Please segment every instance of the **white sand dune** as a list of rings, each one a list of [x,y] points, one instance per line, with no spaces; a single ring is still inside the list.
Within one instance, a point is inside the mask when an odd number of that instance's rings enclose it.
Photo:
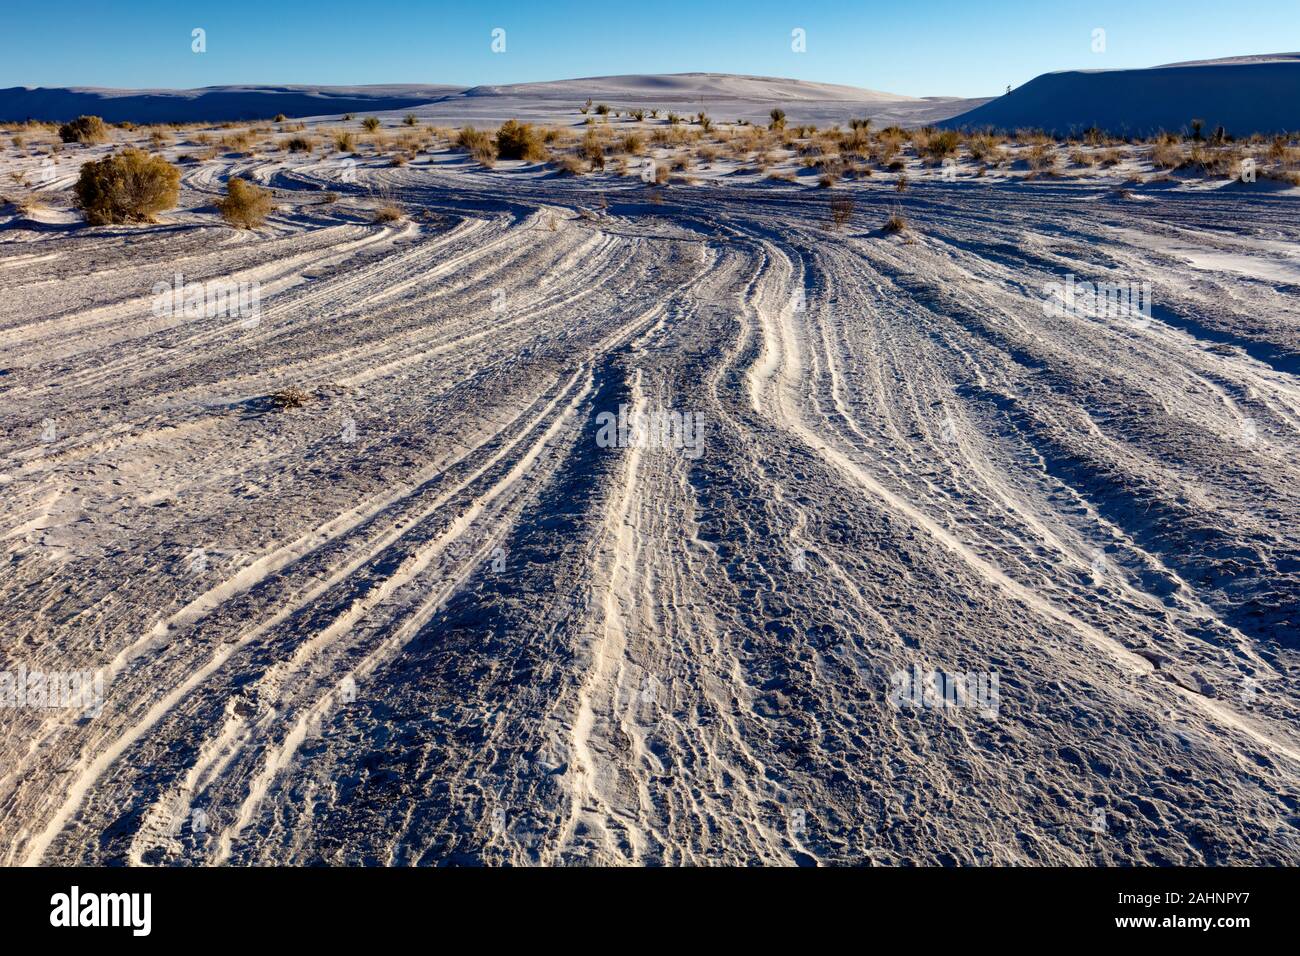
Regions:
[[[1060,71],[1042,75],[1010,93],[939,124],[953,128],[1040,129],[1059,134],[1078,132],[1094,126],[1119,135],[1141,135],[1186,129],[1193,118],[1203,120],[1208,131],[1222,124],[1230,134],[1272,133],[1300,129],[1300,52],[1179,63],[1145,69]]]
[[[765,121],[771,108],[783,107],[793,122],[820,123],[843,122],[854,116],[867,116],[885,123],[920,125],[958,114],[986,101],[943,97],[916,98],[846,86],[799,80],[706,73],[668,75],[629,75],[469,88],[431,85],[339,86],[224,86],[190,90],[121,90],[90,88],[37,89],[20,87],[0,90],[0,120],[46,119],[64,121],[83,114],[98,115],[111,122],[216,121],[270,118],[281,112],[290,117],[326,117],[348,112],[414,111],[423,118],[450,125],[499,123],[514,118],[573,124],[581,119],[576,108],[589,98],[622,109],[640,107],[691,112],[706,111],[717,119]]]

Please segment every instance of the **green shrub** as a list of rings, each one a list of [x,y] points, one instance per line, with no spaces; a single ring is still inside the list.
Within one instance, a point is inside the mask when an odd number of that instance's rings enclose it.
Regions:
[[[89,223],[97,225],[135,221],[152,222],[158,213],[176,206],[179,196],[180,170],[162,158],[131,146],[101,160],[83,164],[75,189],[76,201]]]
[[[503,124],[499,129],[496,136],[496,150],[499,156],[504,159],[543,160],[547,155],[542,136],[532,125],[512,119]]]
[[[106,125],[100,117],[83,115],[61,126],[58,131],[61,141],[68,143],[99,143],[108,140],[108,133]]]
[[[274,208],[272,192],[239,178],[231,178],[227,184],[227,195],[225,199],[217,201],[216,205],[224,220],[235,227],[251,229],[261,225]]]

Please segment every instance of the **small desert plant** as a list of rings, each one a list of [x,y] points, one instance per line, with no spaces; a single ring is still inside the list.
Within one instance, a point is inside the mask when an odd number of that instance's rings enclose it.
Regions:
[[[273,122],[279,123],[283,123],[287,120],[287,116],[282,113],[277,113],[273,119]]]
[[[230,178],[227,183],[227,194],[225,198],[217,201],[216,207],[225,221],[236,228],[251,229],[261,226],[274,208],[273,195],[270,191],[239,178]]]
[[[960,142],[960,136],[956,131],[946,130],[929,136],[921,150],[935,162],[939,162],[944,159],[955,155]]]
[[[342,120],[346,122],[351,121],[355,119],[355,114],[350,112],[342,115]]]
[[[367,117],[362,120],[362,127],[368,132],[372,133],[379,129],[381,123],[379,119],[375,117]]]
[[[566,155],[553,159],[554,166],[559,174],[564,175],[581,176],[585,171],[581,162],[577,157]]]
[[[151,223],[157,214],[176,205],[179,197],[180,170],[161,157],[153,156],[142,150],[128,147],[115,154],[83,165],[75,189],[76,203],[83,211],[88,222],[96,225],[134,221]]]
[[[852,196],[843,195],[833,198],[830,203],[830,215],[832,223],[835,228],[841,228],[851,220],[855,210],[855,202]]]
[[[887,234],[896,234],[905,231],[907,227],[907,222],[900,212],[894,211],[882,226],[882,231]]]
[[[502,125],[496,135],[496,151],[502,159],[542,160],[547,157],[542,135],[530,124],[511,119]]]
[[[350,132],[343,131],[336,134],[334,140],[335,149],[340,152],[345,152],[350,153],[355,151],[356,145],[354,135]]]
[[[305,152],[310,153],[313,148],[313,144],[311,140],[305,137],[295,136],[288,139],[284,144],[287,151],[292,153],[301,152]]]
[[[1151,158],[1152,164],[1158,168],[1168,170],[1175,170],[1183,166],[1186,161],[1181,149],[1176,144],[1165,142],[1159,142],[1152,147]]]
[[[627,133],[620,138],[619,143],[619,149],[623,152],[632,155],[639,155],[644,151],[645,145],[644,141],[641,136],[635,133]]]
[[[908,179],[905,172],[900,172],[900,173],[895,185],[895,190],[900,193],[905,192],[908,187]]]
[[[108,133],[106,125],[100,117],[83,115],[61,126],[58,131],[60,139],[67,144],[75,142],[88,144],[104,142],[108,139]]]
[[[1048,173],[1055,169],[1058,161],[1058,157],[1053,145],[1041,143],[1031,147],[1028,152],[1027,161],[1032,170],[1036,172]]]
[[[778,108],[774,108],[769,112],[770,121],[770,129],[775,130],[781,130],[785,128],[786,122],[786,115],[785,111]]]
[[[605,104],[599,104],[595,106],[594,110],[597,115],[606,116],[612,111],[609,106]]]
[[[418,117],[414,114],[407,114],[403,119],[403,124],[409,127],[414,127],[418,125]]]
[[[271,394],[270,398],[272,405],[281,410],[302,407],[312,396],[298,386],[288,386]]]
[[[629,116],[639,123],[645,119],[646,111],[638,108],[630,111]]]
[[[372,221],[379,223],[388,223],[401,221],[405,215],[403,209],[394,203],[385,203],[376,210]]]

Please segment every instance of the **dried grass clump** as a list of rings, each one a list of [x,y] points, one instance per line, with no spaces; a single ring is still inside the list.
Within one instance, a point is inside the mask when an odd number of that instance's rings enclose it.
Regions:
[[[375,117],[367,117],[361,121],[362,127],[368,132],[373,133],[378,130],[381,124],[380,120]]]
[[[277,409],[284,410],[302,407],[312,396],[307,392],[296,386],[290,386],[278,390],[270,395],[270,401]]]
[[[377,223],[386,223],[399,222],[405,218],[405,214],[401,207],[393,203],[385,203],[376,210],[373,221]]]
[[[91,144],[105,142],[109,137],[107,128],[101,117],[84,115],[59,127],[58,133],[61,140],[66,143],[75,143]]]
[[[153,222],[158,213],[176,206],[179,196],[180,170],[162,158],[132,147],[128,147],[115,154],[83,165],[75,188],[76,202],[90,224],[97,225],[128,222]]]
[[[294,136],[283,142],[283,147],[290,153],[304,152],[308,153],[312,152],[314,145],[310,138],[299,136]]]
[[[271,191],[239,178],[231,178],[227,183],[227,194],[225,198],[217,201],[216,207],[225,221],[236,228],[253,229],[263,224],[274,208],[273,195]]]
[[[960,134],[952,130],[944,130],[927,136],[924,146],[917,146],[932,162],[939,163],[944,159],[955,156],[961,141]]]
[[[469,152],[473,158],[485,166],[491,167],[494,163],[496,156],[496,148],[491,135],[485,131],[481,131],[471,126],[466,126],[459,131],[456,138],[456,146]]]
[[[1185,164],[1186,159],[1180,146],[1172,142],[1157,142],[1151,149],[1151,162],[1157,168],[1165,170],[1177,170]]]
[[[1037,143],[1031,146],[1027,154],[1027,161],[1031,169],[1037,173],[1049,173],[1055,170],[1059,159],[1055,149],[1054,141],[1045,143]]]
[[[500,158],[507,159],[535,161],[546,159],[547,155],[543,134],[530,124],[511,119],[501,126],[496,135],[496,151]]]
[[[587,172],[580,159],[571,155],[563,155],[552,159],[556,172],[562,175],[580,176]]]
[[[904,232],[907,228],[907,222],[900,212],[894,212],[886,221],[882,227],[882,231],[886,234],[896,234]]]
[[[345,131],[339,131],[334,136],[334,147],[339,152],[350,153],[355,152],[356,146],[355,136],[351,132]]]
[[[852,196],[842,195],[832,199],[830,203],[830,216],[833,227],[839,229],[846,225],[851,219],[855,210],[855,202]]]

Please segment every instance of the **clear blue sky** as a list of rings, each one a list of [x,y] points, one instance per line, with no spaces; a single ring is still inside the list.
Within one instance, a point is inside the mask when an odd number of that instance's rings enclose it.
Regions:
[[[992,95],[1054,69],[1146,66],[1181,60],[1300,50],[1300,0],[1253,0],[1248,4],[1203,0],[851,0],[606,0],[602,2],[487,0],[210,0],[200,3],[153,0],[6,0],[0,19],[0,86],[193,87],[233,83],[349,84],[411,82],[478,85],[625,73],[710,71],[779,76],[840,83],[912,95]],[[191,29],[206,29],[207,53],[191,52]],[[791,52],[791,30],[806,30],[807,53]],[[506,30],[506,53],[491,52],[491,30]],[[1106,53],[1092,52],[1092,29],[1106,29]]]

